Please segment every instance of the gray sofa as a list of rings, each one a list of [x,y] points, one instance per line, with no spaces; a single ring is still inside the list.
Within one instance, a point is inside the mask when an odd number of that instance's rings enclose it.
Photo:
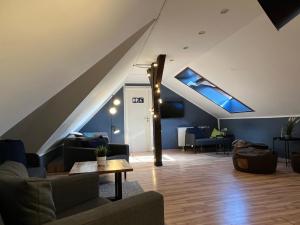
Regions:
[[[53,172],[57,172],[70,171],[75,162],[88,161],[92,161],[96,160],[95,151],[96,147],[101,146],[105,146],[108,148],[107,157],[108,160],[113,159],[124,159],[129,161],[129,146],[125,144],[109,144],[108,139],[101,137],[90,138],[86,137],[78,137],[76,138],[65,138],[59,145],[54,148],[53,152],[57,152],[56,156],[48,166],[48,171]],[[60,167],[57,169],[50,169],[55,165],[54,167]]]
[[[53,178],[33,180],[29,177],[26,169],[23,164],[11,161],[7,161],[0,166],[0,212],[5,223],[11,225],[19,224],[28,225],[46,224],[49,225],[82,225],[86,224],[93,225],[164,225],[164,209],[163,196],[156,192],[147,192],[125,199],[113,202],[100,197],[98,191],[99,190],[98,175],[94,173],[70,176],[62,176]]]

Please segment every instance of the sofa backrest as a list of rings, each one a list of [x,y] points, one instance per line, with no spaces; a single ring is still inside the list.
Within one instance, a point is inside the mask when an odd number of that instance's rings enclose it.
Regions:
[[[186,130],[186,133],[191,133],[195,135],[195,139],[208,138],[210,137],[210,132],[209,128],[202,128],[195,127],[191,128],[187,128]]]
[[[81,137],[77,138],[68,138],[64,140],[64,146],[67,147],[67,146],[72,147],[78,147],[91,148],[95,148],[101,145],[106,146],[108,145],[108,139],[106,138],[100,137],[92,138],[84,137]]]
[[[52,221],[56,219],[55,210],[52,194],[51,182],[47,179],[33,178],[28,177],[27,170],[23,164],[15,161],[5,161],[0,167],[0,210],[1,216],[5,225],[14,225],[18,224],[29,225],[40,225]]]
[[[20,140],[0,140],[0,164],[1,164],[8,160],[11,161],[15,161],[21,163],[26,167],[27,166],[27,162],[25,152],[25,148],[23,142]]]

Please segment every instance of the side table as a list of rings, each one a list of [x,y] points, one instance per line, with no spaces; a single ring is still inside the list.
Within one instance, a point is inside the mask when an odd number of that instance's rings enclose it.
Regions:
[[[290,157],[290,142],[298,142],[296,141],[300,142],[300,137],[292,137],[288,138],[282,137],[273,137],[273,151],[275,151],[275,142],[277,141],[282,142],[283,140],[284,144],[285,156],[286,163],[286,167],[288,166],[288,162]]]

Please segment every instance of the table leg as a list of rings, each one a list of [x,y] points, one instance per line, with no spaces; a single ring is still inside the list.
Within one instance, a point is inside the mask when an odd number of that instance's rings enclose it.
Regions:
[[[115,199],[118,200],[122,199],[122,173],[118,172],[116,173],[115,174]]]
[[[285,139],[285,153],[286,163],[286,167],[288,167],[288,161],[287,148],[287,142]]]
[[[290,156],[289,145],[289,141],[287,141],[287,157],[289,163]]]
[[[274,144],[275,140],[273,138],[273,149],[272,149],[274,154],[275,151],[275,142]]]

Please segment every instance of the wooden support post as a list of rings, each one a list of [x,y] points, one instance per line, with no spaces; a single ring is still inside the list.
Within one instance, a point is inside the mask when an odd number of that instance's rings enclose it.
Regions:
[[[155,160],[154,165],[157,166],[162,166],[162,147],[161,128],[160,107],[160,93],[161,83],[166,55],[160,55],[157,57],[157,61],[151,64],[151,68],[147,71],[150,75],[149,80],[150,78],[150,84],[152,89],[153,111],[153,128],[154,148],[154,152]]]

